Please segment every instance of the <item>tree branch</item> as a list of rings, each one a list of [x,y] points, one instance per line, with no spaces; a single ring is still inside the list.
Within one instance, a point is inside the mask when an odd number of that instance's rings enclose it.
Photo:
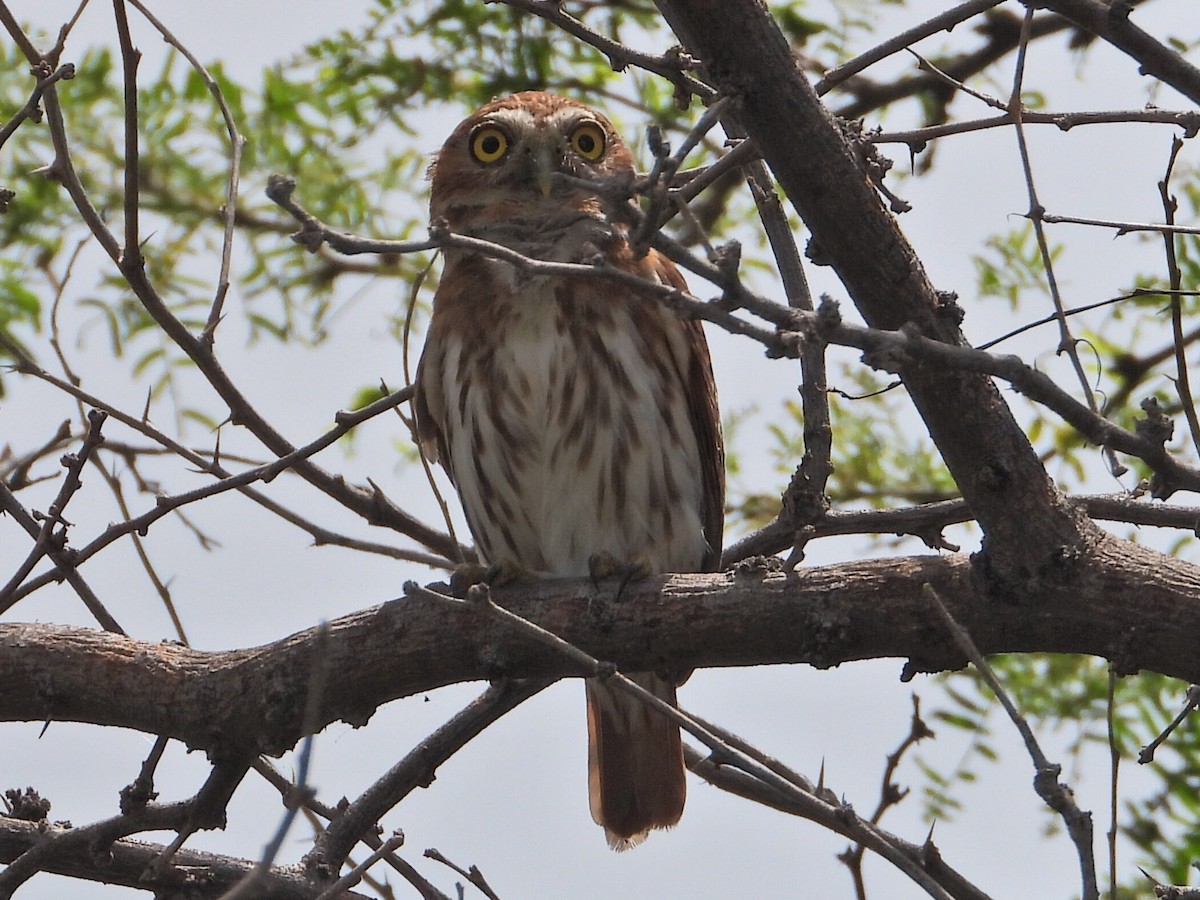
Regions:
[[[1057,566],[1076,575],[1060,588],[1059,573],[1048,571],[1036,602],[1010,596],[1000,603],[986,597],[966,555],[896,558],[815,568],[787,576],[749,567],[729,575],[669,575],[626,585],[617,600],[587,580],[546,580],[496,590],[496,602],[599,658],[631,672],[803,662],[823,667],[866,658],[907,657],[907,674],[959,667],[966,660],[930,614],[920,586],[927,582],[950,601],[952,615],[969,630],[982,652],[1036,651],[1092,654],[1109,658],[1120,673],[1146,668],[1200,683],[1200,633],[1192,627],[1200,588],[1200,569],[1105,535],[1083,560],[1065,550]],[[283,753],[302,737],[308,675],[317,651],[316,628],[255,648],[210,653],[58,625],[0,624],[0,721],[73,721],[124,727],[177,738],[216,757],[249,752]],[[509,633],[480,610],[411,597],[329,622],[329,681],[310,730],[341,720],[360,727],[382,703],[453,683],[482,679],[569,676],[582,673],[551,650]]]
[[[257,865],[254,861],[183,848],[173,856],[174,866],[164,874],[146,879],[147,869],[165,849],[163,845],[121,838],[107,845],[102,854],[86,840],[77,841],[67,852],[59,854],[44,867],[44,871],[90,881],[142,890],[157,889],[164,898],[184,897],[216,900],[246,877]],[[10,863],[27,851],[49,840],[56,840],[86,830],[69,828],[42,822],[31,822],[0,815],[0,862]],[[255,896],[261,900],[312,900],[322,893],[323,886],[309,880],[299,866],[276,867],[259,882]],[[339,895],[340,900],[365,900],[366,895],[347,891]]]
[[[1020,0],[1024,5],[1053,10],[1083,29],[1106,41],[1139,62],[1139,73],[1160,79],[1196,103],[1200,104],[1200,70],[1191,64],[1180,54],[1132,23],[1129,17],[1134,5],[1126,0],[1112,0],[1108,3],[1097,0]]]
[[[919,333],[923,340],[957,349],[966,343],[959,329],[962,311],[935,291],[919,259],[882,203],[867,174],[865,152],[821,104],[766,7],[752,0],[658,1],[658,6],[688,51],[703,61],[705,75],[721,92],[737,99],[738,117],[812,233],[809,257],[833,267],[871,328]],[[1065,503],[989,377],[979,373],[900,364],[903,381],[942,456],[986,534],[981,563],[998,590],[1019,593],[1039,585],[1054,567],[1052,557],[1061,551],[1074,552],[1096,537],[1096,529]]]

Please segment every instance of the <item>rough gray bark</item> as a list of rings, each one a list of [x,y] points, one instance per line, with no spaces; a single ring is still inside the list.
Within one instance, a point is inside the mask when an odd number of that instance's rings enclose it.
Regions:
[[[1200,683],[1200,631],[1193,626],[1200,601],[1200,569],[1134,545],[1110,539],[1095,545],[1069,591],[1050,591],[1025,599],[982,592],[975,568],[965,554],[866,561],[807,569],[791,577],[748,566],[730,575],[673,575],[627,584],[618,600],[611,583],[598,590],[585,579],[522,584],[495,592],[495,601],[601,659],[629,671],[789,663],[832,666],[851,660],[894,657],[908,660],[907,673],[957,667],[965,662],[922,594],[922,585],[931,584],[984,652],[1029,651],[1084,653],[1112,659],[1121,673],[1146,668]],[[310,629],[261,647],[208,653],[83,629],[49,625],[0,625],[0,721],[71,721],[120,726],[173,737],[218,757],[253,751],[278,755],[304,736],[340,719],[361,726],[382,703],[449,684],[480,679],[586,674],[555,650],[513,630],[481,607],[414,596],[333,620],[328,625],[325,685],[318,713],[305,728],[303,704],[319,644],[319,629]]]
[[[658,6],[690,54],[701,60],[710,83],[736,100],[738,117],[812,234],[809,255],[832,266],[870,326],[890,330],[912,328],[933,339],[953,344],[965,343],[958,326],[959,310],[938,296],[915,253],[869,179],[860,147],[821,103],[765,5],[757,0],[659,0]],[[901,366],[904,384],[985,535],[985,563],[996,588],[1018,593],[1043,590],[1048,580],[1062,586],[1077,574],[1066,562],[1086,554],[1088,546],[1101,538],[1095,527],[1065,504],[992,381],[983,373],[935,368],[910,359]]]

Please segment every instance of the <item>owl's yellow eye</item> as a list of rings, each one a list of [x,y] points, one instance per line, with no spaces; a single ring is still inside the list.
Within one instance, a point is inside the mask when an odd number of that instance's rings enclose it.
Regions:
[[[476,160],[485,164],[497,162],[507,154],[510,144],[507,134],[499,128],[491,125],[484,125],[475,130],[471,135],[469,144],[471,153]]]
[[[580,156],[589,161],[595,161],[601,158],[605,150],[606,136],[602,127],[594,122],[584,122],[575,128],[570,137],[570,144],[573,150]]]

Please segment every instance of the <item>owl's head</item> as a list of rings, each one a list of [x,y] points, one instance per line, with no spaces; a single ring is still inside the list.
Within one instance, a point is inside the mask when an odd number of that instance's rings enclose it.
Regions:
[[[600,211],[600,201],[593,190],[559,176],[588,180],[615,175],[632,175],[635,171],[633,157],[607,118],[583,104],[555,94],[529,91],[494,100],[475,112],[456,127],[430,167],[432,219],[445,219],[455,231],[484,215],[523,216],[566,210]]]

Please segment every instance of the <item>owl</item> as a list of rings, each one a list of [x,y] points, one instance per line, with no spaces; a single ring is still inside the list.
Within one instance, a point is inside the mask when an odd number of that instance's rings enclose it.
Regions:
[[[525,275],[508,263],[449,247],[415,381],[414,414],[417,440],[426,455],[442,464],[456,488],[482,560],[541,576],[586,576],[599,558],[648,573],[712,571],[721,552],[724,481],[723,445],[709,354],[700,323],[680,318],[659,302],[597,278]],[[485,239],[542,261],[577,262],[600,260],[653,283],[686,288],[674,264],[654,250],[639,256],[630,247],[624,215],[603,184],[633,183],[634,158],[607,118],[579,102],[531,90],[489,102],[455,128],[430,167],[430,218],[457,233]],[[681,817],[687,788],[679,729],[665,717],[609,685],[586,680],[590,810],[614,849],[625,850],[643,841],[650,829],[672,827]],[[678,673],[636,673],[629,676],[666,702],[675,703]]]

